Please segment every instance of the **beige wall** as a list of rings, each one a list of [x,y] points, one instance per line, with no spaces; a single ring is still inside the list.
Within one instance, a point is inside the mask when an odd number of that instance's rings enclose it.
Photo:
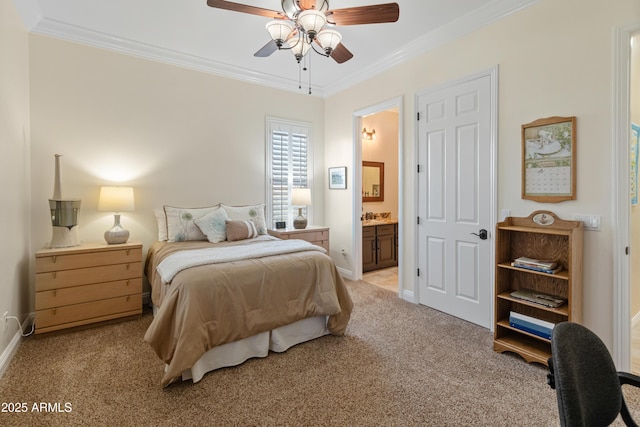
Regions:
[[[135,187],[136,211],[122,214],[122,225],[130,230],[131,236],[147,245],[157,237],[153,209],[166,204],[177,206],[209,206],[221,202],[229,204],[251,204],[265,201],[265,119],[271,116],[312,123],[313,151],[319,155],[314,165],[316,174],[323,178],[323,100],[311,96],[280,91],[225,78],[37,35],[30,35],[33,193],[33,245],[39,248],[51,238],[47,199],[53,195],[54,153],[62,154],[62,197],[82,199],[78,233],[82,241],[102,241],[104,232],[113,224],[113,213],[96,211],[99,186],[118,182]],[[313,206],[322,206],[324,179],[316,179]],[[318,208],[314,218],[320,224],[323,220],[323,210]]]
[[[527,216],[535,209],[549,209],[563,218],[571,218],[574,213],[602,214],[602,232],[585,232],[584,255],[584,323],[593,329],[611,347],[613,340],[613,324],[612,193],[613,183],[611,134],[613,28],[640,18],[640,3],[635,0],[619,0],[614,7],[598,0],[543,0],[533,6],[465,36],[327,99],[325,107],[326,131],[325,163],[352,161],[351,120],[353,111],[399,96],[404,98],[404,182],[405,218],[400,219],[411,226],[414,213],[415,123],[414,99],[418,91],[499,65],[498,170],[498,211],[509,208],[514,216]],[[523,123],[550,116],[577,116],[577,200],[554,204],[544,204],[521,200],[520,130]],[[326,192],[325,222],[332,227],[332,243],[347,248],[346,260],[336,259],[338,265],[348,270],[351,257],[351,222],[345,207],[352,206],[349,191],[339,194]],[[404,255],[404,291],[414,292],[415,262],[415,227],[407,226],[401,239]]]
[[[2,149],[0,156],[0,181],[3,187],[0,193],[0,224],[2,228],[2,245],[0,245],[0,269],[2,276],[0,283],[0,316],[7,310],[11,316],[17,316],[24,321],[31,310],[28,278],[30,257],[29,238],[30,222],[29,191],[29,91],[28,36],[11,0],[0,0],[0,145]],[[18,331],[17,323],[12,321],[6,330],[0,326],[0,356]]]
[[[384,163],[384,202],[369,202],[363,203],[363,208],[364,212],[391,212],[392,218],[398,218],[398,113],[391,111],[385,111],[362,118],[363,127],[370,131],[375,128],[376,134],[376,138],[371,141],[362,140],[362,161],[369,161],[380,162]]]

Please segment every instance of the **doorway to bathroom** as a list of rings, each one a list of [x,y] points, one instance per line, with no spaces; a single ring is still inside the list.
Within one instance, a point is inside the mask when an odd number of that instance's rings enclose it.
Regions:
[[[401,97],[354,113],[354,125],[357,130],[354,140],[354,148],[356,163],[354,167],[354,188],[358,188],[362,191],[354,194],[357,198],[355,211],[358,215],[354,224],[354,248],[359,249],[354,271],[359,278],[380,287],[395,292],[402,298],[401,271],[402,258],[401,253],[402,226],[401,161]]]

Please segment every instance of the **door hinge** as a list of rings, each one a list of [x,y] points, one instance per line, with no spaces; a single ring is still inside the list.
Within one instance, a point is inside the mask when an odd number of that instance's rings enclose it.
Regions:
[[[417,121],[421,120],[420,119],[420,112],[417,112]]]
[[[418,267],[417,271],[417,275],[419,278],[420,274],[420,270]]]
[[[417,219],[417,223],[419,226],[420,222],[420,218],[418,215]]]
[[[630,251],[628,246],[626,247],[625,248],[625,254],[628,255],[629,255]]]
[[[417,168],[417,173],[420,173],[421,171],[421,167],[418,163]]]

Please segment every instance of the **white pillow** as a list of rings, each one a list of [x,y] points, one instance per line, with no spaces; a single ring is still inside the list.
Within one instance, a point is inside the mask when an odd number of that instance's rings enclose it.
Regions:
[[[157,222],[158,236],[158,241],[167,241],[167,225],[166,216],[164,210],[159,208],[154,209],[154,214]]]
[[[254,223],[257,231],[259,235],[267,235],[267,230],[265,216],[265,204],[261,204],[244,206],[231,206],[223,204],[219,204],[226,212],[231,220],[252,220]]]
[[[167,226],[167,237],[169,242],[191,241],[200,240],[207,240],[207,238],[197,226],[194,221],[205,216],[211,212],[219,209],[219,206],[206,207],[202,208],[185,208],[168,206],[164,205],[164,211],[166,216]]]
[[[226,240],[226,225],[225,221],[230,219],[224,209],[217,209],[214,211],[210,212],[204,216],[193,221],[206,236],[209,242],[216,243]]]

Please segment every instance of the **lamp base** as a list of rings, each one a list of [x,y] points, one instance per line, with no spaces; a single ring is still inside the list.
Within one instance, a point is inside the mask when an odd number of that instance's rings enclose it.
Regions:
[[[294,229],[304,229],[307,227],[307,223],[308,223],[307,219],[301,215],[301,212],[299,212],[299,216],[294,219],[293,223]]]
[[[77,226],[69,227],[61,226],[53,226],[53,229],[51,241],[49,245],[50,248],[57,248],[70,247],[79,245],[77,238]]]
[[[115,213],[114,218],[114,225],[111,229],[106,231],[104,234],[105,241],[109,244],[119,244],[126,243],[129,238],[130,233],[120,225],[120,215]]]

